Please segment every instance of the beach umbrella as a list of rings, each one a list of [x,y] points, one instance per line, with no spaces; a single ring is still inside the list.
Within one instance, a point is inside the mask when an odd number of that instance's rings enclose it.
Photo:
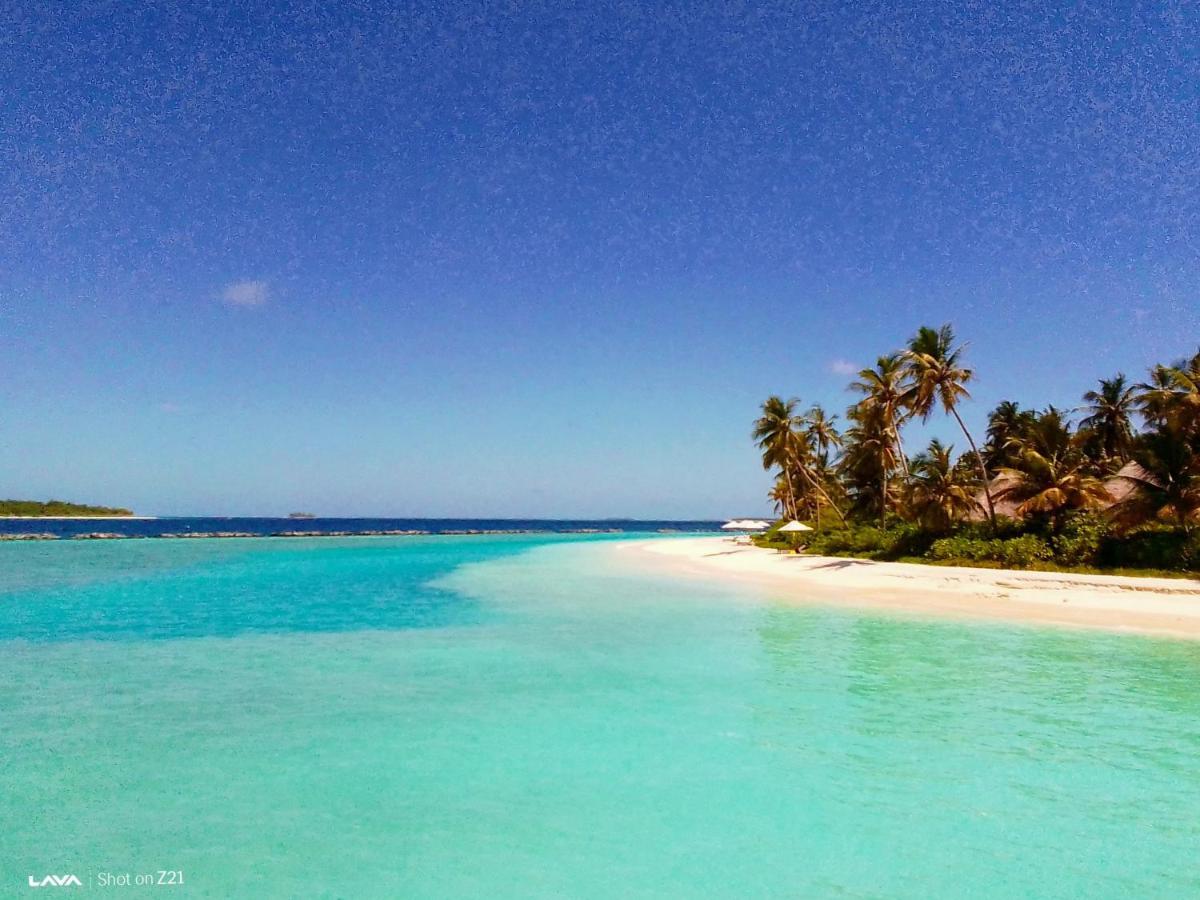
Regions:
[[[722,530],[735,531],[763,531],[770,527],[770,523],[762,520],[742,520],[736,519],[725,523],[721,527]]]
[[[794,541],[791,535],[803,532],[808,532],[813,530],[812,528],[795,520],[791,520],[779,529],[779,532],[789,534],[789,543]]]

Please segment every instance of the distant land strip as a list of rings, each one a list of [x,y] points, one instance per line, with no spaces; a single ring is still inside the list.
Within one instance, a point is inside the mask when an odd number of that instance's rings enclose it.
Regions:
[[[5,499],[0,501],[0,517],[21,518],[72,518],[111,517],[132,518],[134,513],[130,509],[72,503],[58,500],[40,501]]]

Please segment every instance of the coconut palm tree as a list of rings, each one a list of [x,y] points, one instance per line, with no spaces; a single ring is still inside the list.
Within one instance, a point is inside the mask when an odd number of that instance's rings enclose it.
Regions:
[[[1200,518],[1200,454],[1191,440],[1178,429],[1165,425],[1139,437],[1132,452],[1134,466],[1126,466],[1117,476],[1132,487],[1130,494],[1111,509],[1112,516],[1121,525],[1135,524],[1153,519],[1172,518],[1187,534]]]
[[[806,434],[803,442],[807,453],[796,461],[794,470],[797,486],[797,511],[802,499],[806,508],[812,511],[815,517],[819,517],[819,510],[826,506],[834,510],[843,524],[847,524],[845,514],[829,493],[829,487],[826,482],[830,473],[822,460],[814,454],[812,445]]]
[[[913,458],[907,496],[907,509],[909,516],[925,528],[936,533],[944,532],[979,508],[973,483],[965,476],[963,468],[954,464],[951,446],[946,446],[934,438],[925,451]]]
[[[777,516],[788,515],[789,504],[791,500],[791,490],[784,476],[780,475],[776,480],[768,496],[772,503]]]
[[[905,372],[909,380],[909,387],[905,399],[906,406],[926,422],[937,405],[956,420],[970,447],[980,474],[987,507],[988,518],[994,529],[996,522],[994,505],[986,463],[958,411],[958,402],[971,396],[965,386],[974,376],[973,371],[962,365],[963,346],[955,346],[953,329],[948,323],[937,330],[924,325],[910,341],[903,355]]]
[[[817,452],[823,465],[827,467],[831,450],[842,446],[844,442],[836,427],[837,415],[829,416],[819,404],[814,404],[804,418],[804,429]]]
[[[1078,435],[1073,433],[1060,410],[1050,407],[1038,417],[1025,434],[1014,437],[1009,443],[1017,457],[1014,465],[1000,469],[1005,479],[995,498],[1016,501],[1016,512],[1021,516],[1044,515],[1056,526],[1061,513],[1071,510],[1098,509],[1110,503],[1112,499],[1101,479],[1092,474]]]
[[[1147,425],[1154,426],[1165,424],[1166,417],[1173,400],[1171,367],[1159,364],[1152,367],[1149,372],[1149,380],[1136,385],[1138,407]]]
[[[900,436],[900,426],[906,416],[905,399],[908,394],[904,361],[899,353],[878,357],[874,368],[864,368],[858,374],[859,380],[850,383],[850,389],[865,395],[859,404],[866,410],[876,410],[889,431],[888,435],[895,448],[895,455],[906,477],[908,473],[908,466]]]
[[[828,490],[832,477],[830,462],[831,451],[842,446],[844,442],[835,425],[838,416],[827,414],[819,404],[814,404],[804,418],[805,435],[816,452],[813,474],[819,483]],[[816,525],[820,527],[820,513],[824,503],[822,497],[816,494],[812,506]]]
[[[1012,463],[1014,458],[1008,445],[1010,440],[1025,431],[1031,423],[1036,420],[1036,413],[1030,410],[1023,410],[1014,401],[1002,401],[989,415],[984,449],[982,453],[989,471],[994,471],[1001,467]]]
[[[1137,384],[1138,402],[1146,421],[1153,425],[1167,425],[1178,430],[1183,434],[1191,436],[1200,432],[1200,350],[1189,359],[1180,360],[1169,366],[1157,365],[1150,371],[1150,382]]]
[[[890,427],[878,405],[864,406],[861,402],[850,408],[847,414],[852,426],[846,433],[846,444],[838,469],[844,479],[854,505],[861,514],[877,514],[884,523],[894,493],[891,476],[897,469],[896,450]]]
[[[800,401],[795,398],[785,400],[773,394],[762,404],[760,417],[755,421],[752,436],[761,452],[763,470],[779,469],[786,495],[785,512],[788,517],[796,516],[796,495],[793,477],[796,462],[801,454],[803,438],[801,431],[803,420],[796,412]]]
[[[836,511],[844,523],[844,514],[831,498],[814,469],[813,443],[806,430],[806,418],[797,414],[799,400],[795,398],[785,401],[777,396],[772,396],[762,405],[760,418],[755,421],[752,436],[761,452],[763,469],[778,468],[788,494],[787,513],[790,517],[797,517],[802,494],[815,494]]]
[[[1118,463],[1127,459],[1133,436],[1131,417],[1137,403],[1137,388],[1128,384],[1124,373],[1118,373],[1114,378],[1099,380],[1099,389],[1086,392],[1083,396],[1088,416],[1080,422],[1080,427],[1090,432],[1094,437],[1104,463],[1108,464],[1110,470],[1120,467]]]

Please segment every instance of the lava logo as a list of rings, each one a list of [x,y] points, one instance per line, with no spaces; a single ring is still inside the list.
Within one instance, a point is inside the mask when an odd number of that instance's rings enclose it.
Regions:
[[[44,876],[39,882],[33,875],[28,876],[28,886],[35,887],[55,886],[59,887],[72,886],[78,886],[83,887],[80,881],[74,874],[62,875],[55,875],[52,874]]]

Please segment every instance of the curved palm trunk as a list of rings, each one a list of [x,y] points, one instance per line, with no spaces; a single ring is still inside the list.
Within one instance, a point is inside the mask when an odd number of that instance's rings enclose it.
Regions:
[[[813,504],[814,510],[814,516],[816,529],[820,531],[820,520],[821,508],[820,501],[819,499]],[[822,462],[821,471],[824,472],[826,463],[823,459]]]
[[[838,514],[842,524],[846,524],[846,513],[842,512],[840,506],[833,502],[833,497],[829,496],[821,485],[816,485],[817,490],[830,506],[828,507]]]
[[[892,432],[895,439],[896,447],[900,462],[901,470],[905,479],[909,477],[910,473],[907,459],[900,434],[899,424],[894,415],[892,416]]]
[[[887,511],[889,472],[886,463],[881,466],[881,481],[880,483],[881,491],[880,504],[881,502],[880,517],[880,526],[885,528]]]
[[[792,474],[788,469],[784,469],[782,473],[787,492],[784,511],[789,519],[794,518],[796,505],[793,482],[792,481]]]
[[[839,507],[834,503],[832,499],[821,485],[809,475],[808,480],[810,484],[838,515],[843,525],[847,524],[846,517]]]
[[[956,407],[952,406],[948,409],[956,420],[964,434],[975,458],[982,480],[990,525],[994,531],[996,527],[996,518],[993,500],[990,489],[990,480],[985,463],[977,446],[957,411]]]
[[[843,526],[848,524],[845,515],[842,511],[822,487],[817,486],[818,491],[838,516]]]

